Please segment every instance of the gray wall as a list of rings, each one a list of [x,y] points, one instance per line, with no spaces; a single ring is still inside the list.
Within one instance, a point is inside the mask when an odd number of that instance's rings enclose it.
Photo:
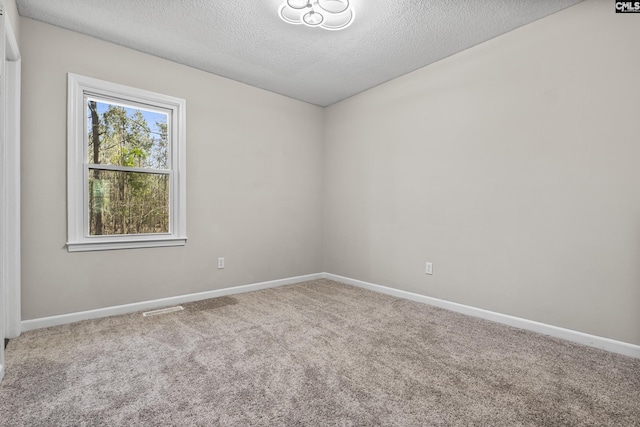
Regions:
[[[23,89],[22,110],[22,208],[23,320],[295,276],[322,271],[321,169],[323,110],[314,106],[32,20],[22,18]],[[186,247],[71,253],[66,251],[66,78],[68,71],[187,99],[187,231],[189,239]],[[218,271],[215,259],[220,256],[226,257],[226,268]]]
[[[635,41],[640,40],[638,15],[616,15],[611,1],[587,1],[330,107],[325,125],[324,268],[328,272],[640,345],[640,144],[638,129],[640,106],[640,57]],[[434,262],[434,276],[425,275],[426,260]]]
[[[615,15],[611,2],[590,0],[347,100],[325,110],[134,51],[26,19],[20,19],[23,66],[23,319],[28,319],[325,271],[640,345],[640,178],[637,115],[640,108],[640,58],[630,41],[640,39],[636,15]],[[188,243],[186,247],[68,254],[66,250],[66,72],[73,72],[188,99]],[[424,275],[424,261],[434,261],[434,276]],[[217,271],[214,259],[225,255],[228,267]]]

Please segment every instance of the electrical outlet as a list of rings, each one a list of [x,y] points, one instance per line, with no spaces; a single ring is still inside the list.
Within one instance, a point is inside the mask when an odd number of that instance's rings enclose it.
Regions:
[[[428,275],[432,275],[433,273],[433,264],[430,262],[426,262],[426,266],[425,273]]]
[[[225,264],[225,260],[224,257],[219,257],[217,261],[217,268],[220,269],[224,269]]]

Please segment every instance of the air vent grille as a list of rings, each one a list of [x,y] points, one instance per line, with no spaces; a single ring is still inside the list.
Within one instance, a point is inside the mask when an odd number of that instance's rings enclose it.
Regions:
[[[182,306],[172,306],[174,307],[170,307],[144,312],[141,314],[145,317],[163,314],[184,310]]]

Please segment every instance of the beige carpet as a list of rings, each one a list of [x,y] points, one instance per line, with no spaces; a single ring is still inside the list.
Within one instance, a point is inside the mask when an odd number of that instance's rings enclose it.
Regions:
[[[144,318],[139,314],[107,318],[29,332],[10,342],[5,354],[8,370],[0,389],[0,426],[473,426],[640,426],[640,361],[424,305],[324,280],[317,281],[184,305],[186,311]]]

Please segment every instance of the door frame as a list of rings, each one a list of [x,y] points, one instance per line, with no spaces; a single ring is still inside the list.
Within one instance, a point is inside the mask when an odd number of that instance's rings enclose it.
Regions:
[[[1,307],[0,334],[2,339],[0,351],[0,381],[4,375],[4,338],[15,338],[21,333],[20,271],[21,267],[20,254],[20,129],[21,57],[16,38],[3,5],[0,3],[0,77],[0,84],[4,85],[0,90],[0,128],[5,131],[0,132],[0,198],[1,202],[0,215],[0,300]]]

